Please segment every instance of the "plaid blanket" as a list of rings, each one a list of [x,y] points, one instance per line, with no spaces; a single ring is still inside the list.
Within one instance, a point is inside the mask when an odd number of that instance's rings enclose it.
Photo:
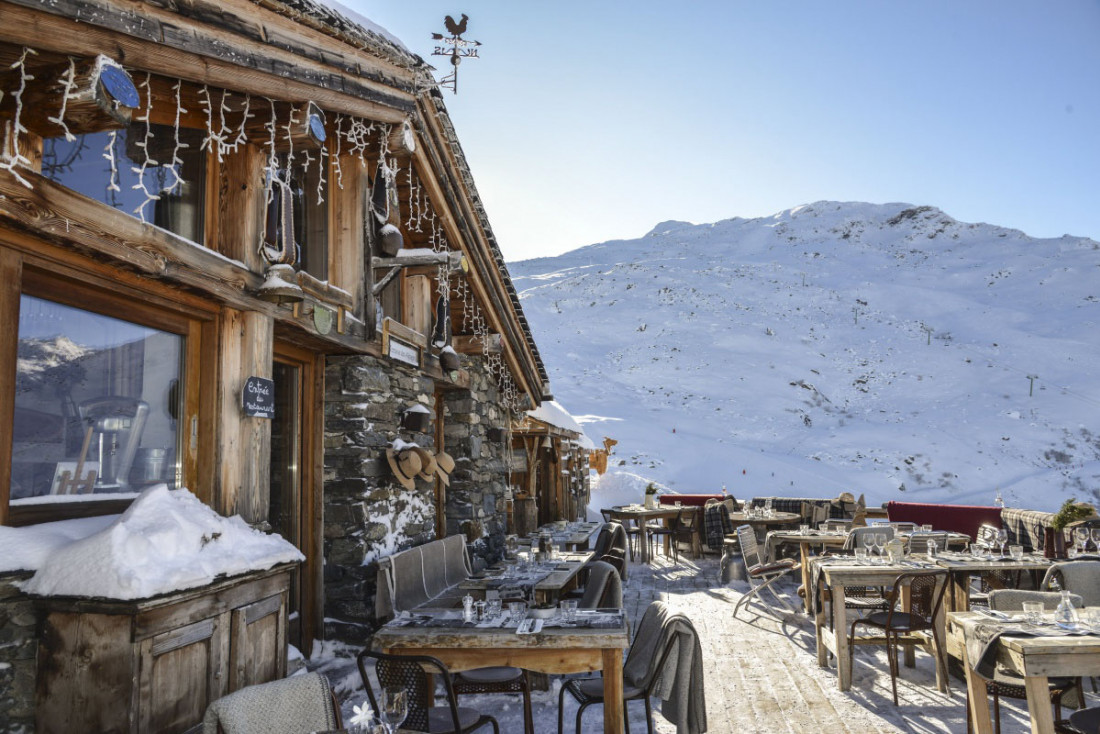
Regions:
[[[724,536],[735,533],[735,529],[729,515],[728,508],[723,504],[719,503],[710,505],[704,508],[704,519],[705,541],[709,550],[722,553]]]
[[[1008,534],[1008,545],[1022,545],[1025,552],[1036,550],[1040,551],[1044,549],[1044,534],[1045,528],[1050,527],[1054,516],[1052,513],[1012,508],[1003,508],[1001,512],[1001,521]]]
[[[823,498],[762,497],[761,497],[754,497],[751,502],[752,507],[763,507],[768,499],[772,500],[772,509],[778,512],[787,512],[802,515],[802,504],[821,506],[829,508],[829,517],[839,519],[851,517],[842,506],[833,499]]]

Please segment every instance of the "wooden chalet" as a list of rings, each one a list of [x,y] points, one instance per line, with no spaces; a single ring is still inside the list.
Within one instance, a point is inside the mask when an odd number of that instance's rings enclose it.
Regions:
[[[128,731],[184,731],[207,702],[233,688],[279,674],[286,659],[241,661],[244,640],[217,638],[226,601],[236,599],[245,624],[277,609],[290,641],[308,653],[315,638],[364,639],[373,630],[374,560],[402,548],[464,532],[475,555],[498,555],[506,530],[513,454],[503,437],[517,420],[516,440],[575,445],[576,435],[527,415],[548,394],[546,374],[429,65],[380,29],[308,0],[151,0],[0,0],[0,526],[21,526],[121,512],[143,488],[161,483],[188,489],[218,512],[282,534],[306,555],[281,592],[264,579],[219,582],[216,603],[188,594],[180,618],[162,615],[148,640],[120,629],[94,643],[116,657],[136,644],[148,657],[141,669],[120,674],[119,706],[132,699]],[[0,574],[0,643],[0,706],[0,729],[34,725],[36,667],[44,660],[34,633],[48,603],[26,598],[13,583],[29,573]],[[547,490],[555,516],[576,515],[581,461],[572,448],[555,458]],[[130,694],[189,675],[200,675],[207,687],[187,712],[172,711],[172,695]],[[409,444],[428,450],[414,476],[395,476]],[[64,613],[80,615],[84,605],[64,602]],[[139,604],[126,611],[135,620],[150,612]]]
[[[596,447],[573,417],[557,401],[547,400],[535,409],[529,410],[513,427],[512,438],[513,466],[513,485],[517,498],[514,511],[514,528],[522,534],[552,521],[584,519],[589,497],[589,455]]]

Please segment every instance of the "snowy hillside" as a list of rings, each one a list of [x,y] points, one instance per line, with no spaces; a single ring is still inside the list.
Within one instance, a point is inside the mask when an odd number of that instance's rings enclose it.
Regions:
[[[896,204],[818,202],[760,219],[732,219],[705,226],[665,221],[642,239],[594,244],[557,257],[517,262],[509,266],[551,377],[554,394],[598,444],[604,435],[620,440],[610,466],[656,479],[677,492],[712,492],[726,484],[737,497],[765,494],[833,497],[840,491],[865,492],[870,504],[891,499],[991,504],[999,487],[1009,505],[1054,510],[1065,497],[1100,498],[1100,243],[1085,238],[1035,239],[1013,229],[958,222],[935,208]]]

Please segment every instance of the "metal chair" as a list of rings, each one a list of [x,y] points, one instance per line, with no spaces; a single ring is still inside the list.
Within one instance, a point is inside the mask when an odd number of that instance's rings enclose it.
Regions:
[[[884,635],[890,669],[894,704],[898,705],[896,680],[898,675],[897,648],[902,644],[909,643],[912,639],[903,641],[902,636],[911,636],[916,632],[930,631],[933,639],[937,667],[947,681],[945,648],[936,631],[934,620],[942,602],[946,585],[946,571],[925,571],[900,574],[896,579],[889,597],[887,611],[875,611],[866,617],[854,620],[849,633],[849,667],[853,667],[857,625],[862,625],[881,630]],[[902,611],[899,607],[902,591],[908,587],[910,593],[910,611]]]
[[[676,641],[676,637],[670,637],[659,649],[653,650],[656,654],[649,666],[648,684],[643,687],[633,685],[624,679],[623,684],[623,709],[625,734],[629,734],[629,719],[626,702],[641,699],[645,702],[647,733],[653,734],[653,724],[651,699],[662,676],[653,673],[661,671]],[[576,734],[580,734],[582,715],[586,708],[594,704],[603,704],[604,698],[603,677],[572,678],[564,682],[559,693],[558,720],[558,734],[563,734],[563,719],[564,697],[567,691],[579,704],[576,719]],[[652,614],[661,614],[664,602],[656,601],[650,604],[638,625],[639,630],[646,626],[647,619]],[[641,647],[637,633],[624,661],[624,668]],[[673,615],[665,621],[666,626],[673,617],[679,618],[684,615]]]
[[[1060,601],[1061,595],[1057,593],[1010,589],[990,591],[988,598],[989,609],[997,611],[1022,611],[1024,601],[1035,601],[1043,603],[1045,609],[1055,609]],[[1001,734],[999,701],[1001,697],[1026,700],[1027,694],[1023,677],[1011,671],[998,668],[995,672],[993,679],[986,682],[988,691],[993,697],[993,717],[996,734]],[[1054,707],[1054,719],[1061,719],[1061,704],[1064,696],[1080,686],[1080,678],[1052,677],[1048,679],[1051,703]],[[968,733],[971,729],[969,689],[967,703],[967,711]]]
[[[674,561],[678,563],[678,543],[689,543],[693,560],[697,559],[699,548],[698,522],[701,512],[696,508],[682,508],[671,531],[669,539]]]
[[[753,597],[759,597],[760,592],[767,589],[777,603],[789,612],[794,613],[794,609],[770,588],[778,580],[792,572],[800,569],[800,565],[792,559],[787,558],[768,563],[764,562],[753,528],[749,525],[737,526],[736,531],[750,584],[751,590],[740,598],[734,607],[734,617],[742,606],[747,604]]]
[[[1059,734],[1096,734],[1100,729],[1100,707],[1092,707],[1077,711],[1069,716],[1069,720],[1055,721],[1055,731]]]
[[[526,670],[508,666],[494,666],[455,673],[453,683],[456,696],[489,693],[517,693],[522,696],[524,716],[524,734],[534,734],[530,679]]]
[[[396,655],[378,652],[367,649],[358,654],[357,662],[363,684],[371,706],[376,711],[380,709],[369,678],[365,661],[372,658],[375,662],[375,674],[381,687],[399,686],[408,692],[408,716],[402,725],[403,729],[434,734],[464,734],[474,731],[487,724],[491,724],[494,734],[499,734],[499,725],[493,717],[469,708],[459,707],[451,674],[438,658],[421,655]],[[435,707],[435,676],[443,681],[448,706]]]

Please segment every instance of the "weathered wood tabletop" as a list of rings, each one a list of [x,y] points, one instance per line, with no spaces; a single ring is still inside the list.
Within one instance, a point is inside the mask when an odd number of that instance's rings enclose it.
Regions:
[[[623,731],[622,677],[623,649],[629,645],[628,622],[625,613],[614,618],[615,626],[603,628],[546,628],[535,634],[518,635],[514,626],[481,628],[470,626],[425,627],[414,623],[391,622],[377,631],[372,640],[373,648],[387,653],[431,655],[439,659],[453,672],[493,666],[510,666],[551,674],[603,671],[605,697],[604,716],[604,731],[619,734]]]
[[[577,574],[593,556],[593,551],[560,552],[556,559],[533,567],[547,571],[546,575],[534,583],[535,601],[539,603],[556,603],[559,596],[575,584]],[[482,596],[491,589],[507,588],[511,586],[523,587],[529,584],[522,578],[508,578],[500,572],[504,569],[489,568],[478,577],[471,577],[460,583],[458,588],[469,591],[480,592]]]

